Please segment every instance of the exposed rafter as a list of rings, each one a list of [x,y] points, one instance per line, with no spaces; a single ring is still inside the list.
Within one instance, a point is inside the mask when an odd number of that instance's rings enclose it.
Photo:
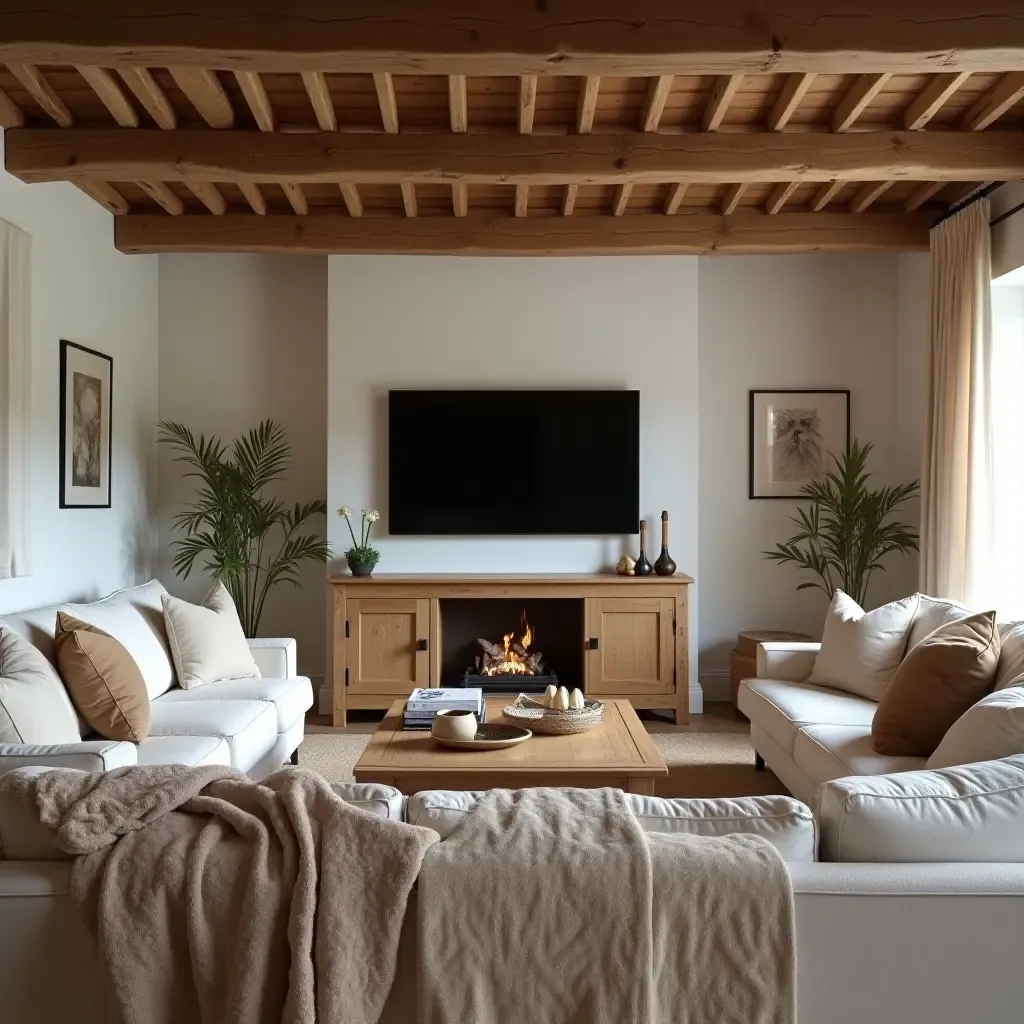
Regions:
[[[259,186],[251,183],[242,183],[240,186],[243,195],[255,214],[264,217],[267,213],[267,205],[266,200]]]
[[[591,132],[597,103],[600,85],[600,76],[590,75],[582,80],[577,111],[576,130],[578,134],[586,134]]]
[[[641,122],[641,129],[646,132],[657,131],[664,109],[674,81],[674,75],[664,75],[650,79]]]
[[[185,209],[183,201],[165,184],[157,182],[138,181],[139,187],[165,210],[169,214],[173,216],[183,215]]]
[[[859,189],[851,201],[850,206],[851,212],[859,214],[868,209],[893,183],[889,181],[883,182],[867,182]]]
[[[131,128],[139,127],[140,120],[137,112],[113,74],[104,68],[83,65],[76,68],[99,98],[119,126]]]
[[[970,76],[969,72],[935,75],[907,108],[904,114],[903,122],[905,130],[921,130],[938,113],[941,108]]]
[[[392,74],[386,73],[375,73],[373,77],[384,131],[390,134],[396,134],[399,129],[399,124],[397,103]]]
[[[301,186],[293,182],[282,182],[281,187],[288,201],[296,215],[301,216],[307,215],[309,211],[308,202]]]
[[[963,119],[963,128],[969,131],[981,131],[990,125],[1024,97],[1024,72],[1005,74],[1002,79],[986,94],[979,99],[968,111]]]
[[[276,126],[274,111],[260,76],[256,72],[236,71],[235,74],[240,88],[253,115],[255,122],[261,131],[274,131]]]
[[[215,71],[199,68],[172,66],[169,70],[175,82],[210,127],[219,129],[230,128],[234,125],[234,111],[229,98],[222,85]]]
[[[912,212],[917,210],[932,198],[945,187],[946,182],[925,182],[916,189],[905,202],[904,209],[908,212]]]
[[[159,128],[165,130],[175,130],[177,122],[176,114],[165,94],[148,69],[140,67],[119,68],[119,73],[125,83]]]
[[[743,74],[733,74],[718,77],[704,112],[702,126],[705,132],[717,131],[731,103],[743,80]]]
[[[824,210],[828,205],[839,193],[843,188],[846,182],[840,181],[834,181],[825,184],[816,192],[810,203],[810,209],[815,212]]]
[[[666,199],[664,211],[666,215],[675,215],[678,211],[688,187],[686,183],[677,183],[670,186],[668,195]]]
[[[839,104],[832,116],[832,131],[838,133],[847,132],[881,90],[891,77],[889,73],[859,75]]]
[[[302,72],[301,78],[306,92],[314,111],[317,122],[321,130],[331,132],[336,131],[337,127],[336,115],[324,73],[317,71]]]
[[[225,214],[227,207],[226,200],[218,188],[211,182],[187,182],[188,187],[193,193],[208,210],[212,214],[219,217]]]
[[[518,126],[520,133],[527,134],[532,133],[535,115],[537,98],[537,75],[525,75],[520,77],[519,81]]]
[[[0,90],[0,126],[6,129],[20,127],[25,123],[25,116],[23,111],[10,97],[5,91]]]
[[[400,188],[403,202],[404,210],[407,217],[416,217],[418,212],[418,206],[415,185],[411,182],[406,182],[401,184]]]
[[[113,214],[120,216],[129,213],[130,205],[123,195],[114,187],[104,182],[84,180],[76,183],[80,189]]]
[[[625,183],[617,186],[613,200],[612,211],[613,216],[619,217],[624,214],[629,201],[633,186],[629,183]]]
[[[771,194],[765,205],[765,212],[769,215],[777,215],[792,195],[798,186],[798,182],[788,182],[778,184]]]
[[[8,69],[11,73],[46,113],[62,128],[69,128],[74,122],[74,118],[63,101],[57,94],[40,70],[32,64],[16,63],[8,62]]]
[[[722,200],[721,213],[727,216],[734,213],[748,186],[745,182],[729,185]]]
[[[350,183],[341,183],[340,190],[342,195],[348,212],[351,217],[362,217],[364,209],[362,201],[356,186]]]
[[[787,125],[816,77],[813,73],[795,73],[788,76],[779,95],[770,112],[766,126],[771,131],[780,131]]]

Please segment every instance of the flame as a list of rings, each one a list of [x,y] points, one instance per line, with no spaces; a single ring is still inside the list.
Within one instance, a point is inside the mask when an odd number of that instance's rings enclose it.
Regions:
[[[515,636],[514,632],[503,635],[503,649],[501,662],[483,670],[484,675],[534,675],[533,669],[529,667],[525,659],[516,651],[512,649],[512,643]],[[519,647],[526,652],[533,640],[532,630],[527,621],[524,610],[522,616],[521,623],[523,631],[519,641]]]

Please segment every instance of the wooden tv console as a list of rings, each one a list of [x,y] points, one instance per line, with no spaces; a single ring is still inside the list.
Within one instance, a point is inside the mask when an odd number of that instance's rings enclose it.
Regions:
[[[348,709],[385,709],[416,687],[454,685],[454,680],[441,678],[443,602],[454,600],[521,599],[563,599],[581,602],[583,628],[579,638],[585,694],[599,698],[626,698],[637,708],[672,709],[677,723],[688,722],[688,585],[694,581],[681,573],[670,577],[622,577],[612,574],[562,575],[378,575],[373,577],[331,576],[328,581],[333,589],[333,725],[345,727]]]

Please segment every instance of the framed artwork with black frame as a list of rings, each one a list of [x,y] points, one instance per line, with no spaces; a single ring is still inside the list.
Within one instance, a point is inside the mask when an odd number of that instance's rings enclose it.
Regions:
[[[750,390],[749,498],[800,498],[803,485],[822,476],[833,465],[831,456],[843,454],[850,442],[850,393],[848,389]]]
[[[111,508],[111,438],[112,358],[99,352],[66,340],[60,340],[60,508]]]

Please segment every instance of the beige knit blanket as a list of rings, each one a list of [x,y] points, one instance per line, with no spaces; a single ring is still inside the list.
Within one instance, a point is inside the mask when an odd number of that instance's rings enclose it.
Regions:
[[[738,835],[720,838],[644,834],[619,790],[533,789],[489,792],[455,833],[426,853],[418,885],[421,1024],[795,1024],[794,901],[788,873],[776,849],[759,837]]]
[[[125,1024],[359,1024],[377,1021],[394,979],[400,933],[408,898],[426,850],[438,840],[432,831],[383,819],[345,804],[319,775],[299,769],[280,771],[258,785],[231,768],[139,767],[96,774],[51,771],[21,782],[25,800],[61,849],[78,856],[72,870],[72,895],[97,941],[116,1005]]]

